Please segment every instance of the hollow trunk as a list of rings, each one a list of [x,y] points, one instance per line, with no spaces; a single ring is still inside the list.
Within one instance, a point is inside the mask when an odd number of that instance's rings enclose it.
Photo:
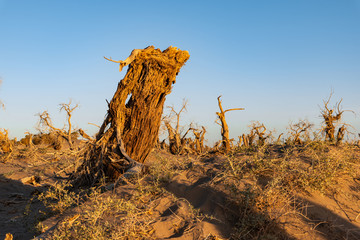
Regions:
[[[157,141],[160,122],[166,95],[170,93],[173,85],[176,80],[176,76],[189,57],[188,51],[182,51],[174,47],[170,47],[162,52],[150,45],[150,47],[136,51],[136,56],[132,58],[129,67],[125,76],[119,83],[116,91],[110,103],[107,115],[96,137],[95,143],[91,144],[85,154],[83,163],[73,177],[77,180],[86,181],[86,183],[93,183],[104,177],[108,180],[114,180],[135,164],[144,162],[147,156]],[[121,65],[125,61],[119,61]]]

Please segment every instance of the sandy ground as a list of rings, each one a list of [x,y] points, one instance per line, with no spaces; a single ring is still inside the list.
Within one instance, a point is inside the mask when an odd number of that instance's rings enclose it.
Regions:
[[[151,221],[150,226],[153,230],[154,239],[230,239],[244,208],[221,184],[214,185],[214,180],[221,173],[225,158],[220,155],[209,155],[201,157],[187,158],[188,166],[179,168],[163,186],[166,191],[147,203],[151,210]],[[66,218],[80,214],[83,208],[70,209],[63,214],[50,217],[42,214],[46,209],[41,201],[37,200],[36,196],[40,193],[46,191],[47,187],[57,181],[64,181],[68,173],[74,170],[70,163],[74,160],[74,155],[69,153],[41,148],[29,150],[24,147],[20,147],[11,157],[2,156],[2,161],[0,165],[0,239],[4,239],[6,233],[12,233],[15,239],[31,239],[41,234],[34,227],[41,222],[50,229]],[[296,218],[289,217],[285,220],[293,224],[284,224],[272,225],[273,231],[278,231],[284,239],[360,239],[360,179],[342,182],[340,192],[333,196],[325,196],[316,192],[302,193],[294,197],[294,204],[301,206]],[[116,188],[103,193],[104,197],[108,195],[114,198],[125,198],[139,190],[131,184],[121,183]],[[150,165],[159,158],[186,158],[184,157],[175,157],[161,150],[156,150],[150,154],[146,164]],[[37,239],[51,238],[50,230]],[[143,184],[149,183],[150,176],[143,176]],[[89,202],[82,205],[93,207]],[[36,179],[28,178],[36,175]],[[264,213],[254,213],[259,215]]]

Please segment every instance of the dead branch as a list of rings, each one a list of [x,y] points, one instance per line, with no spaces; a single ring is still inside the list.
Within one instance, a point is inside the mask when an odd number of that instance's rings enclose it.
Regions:
[[[279,133],[278,139],[277,137],[276,143],[280,143],[281,139],[281,138],[283,135],[283,133],[281,133],[280,135]]]
[[[119,61],[112,60],[110,56],[110,58],[103,57],[107,60],[115,63],[119,63],[119,72],[121,72],[123,67],[128,65],[132,62],[133,62],[135,58],[142,50],[143,49],[135,49],[131,52],[130,56],[123,61],[119,60]]]
[[[90,141],[94,141],[96,140],[87,134],[80,128],[78,131],[81,136],[86,139]]]

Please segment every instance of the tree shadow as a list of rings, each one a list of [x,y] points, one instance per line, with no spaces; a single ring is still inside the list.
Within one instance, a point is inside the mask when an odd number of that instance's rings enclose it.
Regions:
[[[360,228],[352,223],[350,220],[338,215],[329,209],[322,206],[310,200],[301,197],[297,197],[296,202],[297,206],[301,208],[303,216],[304,215],[301,219],[309,225],[312,225],[314,230],[318,232],[325,238],[329,240],[336,240],[340,239],[355,240],[360,239]]]
[[[24,184],[20,181],[18,181],[7,178],[2,174],[0,174],[0,239],[4,239],[7,232],[10,233],[14,236],[14,239],[32,239],[36,235],[36,231],[35,227],[39,220],[41,220],[41,216],[40,211],[44,211],[45,207],[41,202],[37,200],[36,195],[40,192],[41,188],[26,184]]]
[[[226,193],[215,189],[208,184],[213,178],[208,176],[206,177],[201,177],[196,181],[190,183],[190,182],[174,179],[164,187],[178,198],[186,199],[193,207],[200,210],[200,212],[206,216],[204,221],[214,224],[218,230],[222,235],[221,237],[233,239],[260,239],[265,237],[267,239],[295,239],[286,233],[284,229],[274,220],[264,212],[257,211],[255,205],[255,196],[251,194],[251,191],[244,191],[240,202],[235,202],[230,200]]]

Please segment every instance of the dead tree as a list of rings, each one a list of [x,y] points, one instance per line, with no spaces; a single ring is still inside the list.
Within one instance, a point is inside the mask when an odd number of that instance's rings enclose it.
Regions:
[[[45,112],[39,114],[40,119],[39,124],[40,125],[44,126],[50,130],[50,131],[55,133],[59,136],[65,139],[68,143],[70,147],[70,149],[73,149],[72,130],[72,125],[71,121],[72,113],[78,106],[78,104],[77,104],[73,107],[71,107],[71,99],[68,104],[62,103],[60,105],[60,111],[64,110],[66,112],[67,116],[68,128],[67,130],[63,129],[60,129],[53,126],[51,119],[47,111],[43,111]]]
[[[169,149],[171,153],[176,155],[179,154],[183,153],[183,148],[185,147],[186,143],[186,137],[189,131],[192,130],[191,123],[190,126],[184,134],[181,133],[180,128],[180,117],[182,113],[186,112],[186,108],[188,103],[184,98],[181,109],[178,111],[175,110],[174,106],[168,106],[166,107],[170,109],[170,114],[162,119],[166,128],[168,132],[169,144]],[[175,126],[174,128],[171,124],[171,121],[174,117],[176,121]]]
[[[13,150],[13,142],[9,139],[8,130],[4,129],[1,129],[0,132],[0,151],[3,153],[11,153]]]
[[[225,113],[230,111],[239,110],[244,110],[244,108],[238,108],[228,109],[224,111],[221,102],[221,96],[220,96],[216,99],[218,99],[218,104],[220,111],[221,112],[216,112],[218,118],[215,122],[221,126],[222,143],[222,147],[225,152],[226,153],[228,153],[230,151],[231,145],[229,137],[229,131],[227,123],[225,117]],[[219,119],[221,123],[218,122]]]
[[[303,139],[300,137],[303,135],[307,135],[308,130],[310,130],[313,125],[314,124],[312,124],[305,120],[300,120],[298,123],[294,124],[290,123],[288,128],[290,136],[288,140],[289,143],[298,144],[303,144]]]
[[[238,136],[238,142],[237,146],[239,147],[243,146],[249,148],[247,147],[255,146],[253,145],[261,146],[265,145],[266,139],[267,139],[271,136],[271,132],[267,134],[266,135],[266,130],[267,130],[264,124],[260,124],[259,122],[255,122],[249,126],[250,130],[249,134],[243,134],[240,136]]]
[[[158,135],[165,98],[171,92],[172,86],[176,80],[176,76],[189,57],[188,51],[182,51],[174,47],[170,47],[162,51],[151,46],[139,51],[133,51],[129,58],[124,61],[117,61],[109,60],[120,64],[120,71],[123,66],[129,65],[126,75],[118,84],[117,90],[109,104],[107,115],[96,136],[95,142],[89,145],[84,157],[84,162],[72,176],[73,184],[94,184],[102,178],[112,181],[121,176],[125,171],[130,172],[136,169],[141,169],[141,163],[143,163],[158,139]]]
[[[257,122],[256,122],[252,124],[251,135],[255,135],[256,134],[258,138],[257,139],[257,144],[258,146],[262,146],[266,144],[265,143],[266,139],[270,137],[271,133],[266,135],[265,133],[267,129],[266,128],[264,124],[261,124]]]
[[[32,148],[34,146],[33,141],[33,134],[29,132],[25,132],[26,135],[25,136],[23,143],[26,147]]]
[[[344,110],[341,110],[340,104],[341,106],[342,99],[338,102],[335,105],[331,110],[328,105],[332,96],[333,92],[331,92],[329,97],[327,101],[323,100],[324,106],[323,110],[322,108],[321,110],[321,114],[324,120],[325,127],[324,125],[323,130],[325,133],[325,140],[329,141],[330,142],[334,142],[335,140],[335,124],[337,124],[341,119],[344,112]]]
[[[202,130],[197,130],[199,129],[192,128],[193,133],[195,137],[194,141],[195,143],[195,149],[194,149],[197,153],[201,153],[200,154],[204,152],[204,136],[206,132],[206,130],[204,126],[202,126]]]
[[[251,130],[249,134],[242,134],[242,136],[239,136],[239,141],[238,145],[241,145],[241,142],[243,146],[248,147],[252,146],[253,145],[253,141],[255,137],[254,132],[253,133]]]

